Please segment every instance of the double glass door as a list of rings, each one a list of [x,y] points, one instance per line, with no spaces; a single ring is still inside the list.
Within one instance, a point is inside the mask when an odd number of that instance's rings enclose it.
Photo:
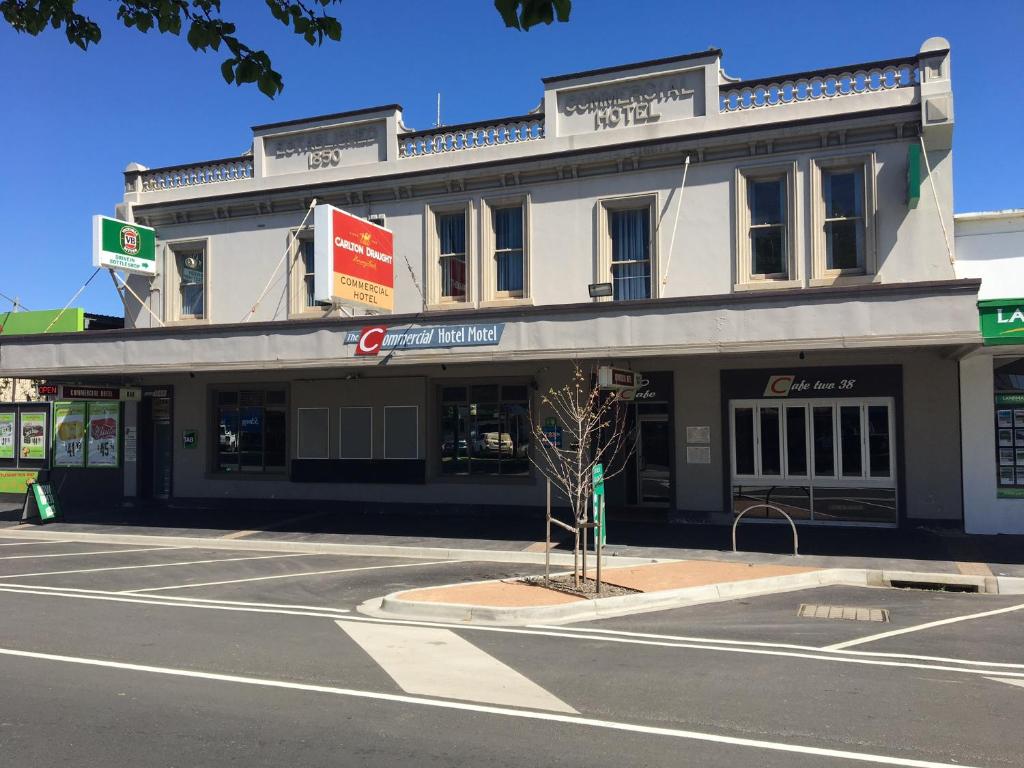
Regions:
[[[757,503],[774,503],[795,518],[815,521],[895,524],[897,520],[894,404],[892,398],[821,400],[739,400],[730,402],[731,472],[734,508],[735,512]]]

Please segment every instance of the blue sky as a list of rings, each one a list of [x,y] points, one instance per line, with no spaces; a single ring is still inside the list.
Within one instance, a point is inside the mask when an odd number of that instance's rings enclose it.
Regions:
[[[223,0],[225,16],[237,22],[241,39],[268,51],[285,78],[285,92],[272,102],[252,87],[227,86],[219,75],[219,54],[196,55],[182,39],[125,29],[114,19],[115,3],[108,0],[81,0],[79,4],[105,28],[102,42],[85,53],[68,45],[63,34],[48,30],[36,38],[16,34],[0,20],[0,125],[5,167],[0,179],[0,208],[7,240],[0,250],[0,293],[18,297],[30,309],[61,307],[91,274],[90,217],[111,212],[122,196],[122,169],[131,160],[153,167],[235,155],[249,147],[251,125],[396,102],[403,105],[406,124],[416,129],[434,125],[436,92],[442,92],[442,121],[450,124],[523,113],[536,106],[541,96],[540,77],[718,47],[724,49],[723,66],[730,75],[750,78],[913,54],[930,35],[951,40],[955,97],[955,204],[957,212],[1024,207],[1020,138],[1024,124],[1024,92],[1020,78],[1024,32],[1024,0],[981,1],[935,0],[924,4],[869,0],[848,7],[806,2],[735,0],[727,4],[677,0],[576,0],[571,23],[521,32],[505,29],[490,0],[346,0],[333,11],[343,23],[343,41],[313,50],[276,23],[259,0]],[[100,275],[75,303],[93,312],[121,314],[121,306],[108,277]],[[0,311],[11,306],[0,298]]]

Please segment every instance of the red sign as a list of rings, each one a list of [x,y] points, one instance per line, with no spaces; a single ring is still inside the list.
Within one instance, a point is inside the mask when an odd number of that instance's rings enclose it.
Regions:
[[[37,392],[39,396],[58,395],[59,391],[59,386],[55,384],[39,384],[37,387]]]
[[[394,268],[394,245],[391,231],[328,205],[317,205],[314,217],[314,230],[316,273],[315,297],[322,301],[340,300],[387,312],[393,310]]]
[[[386,335],[387,330],[387,326],[370,326],[362,329],[360,333],[355,352],[355,356],[376,356],[380,350]]]

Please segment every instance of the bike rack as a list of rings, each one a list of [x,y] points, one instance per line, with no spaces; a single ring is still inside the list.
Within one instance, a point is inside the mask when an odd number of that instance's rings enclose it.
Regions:
[[[794,556],[798,556],[798,538],[797,529],[792,519],[787,513],[777,506],[771,504],[764,503],[753,505],[745,509],[737,515],[732,528],[732,552],[737,553],[736,536],[736,532],[738,524],[744,515],[751,510],[761,508],[766,508],[777,512],[787,519],[791,526],[793,534],[794,550]]]

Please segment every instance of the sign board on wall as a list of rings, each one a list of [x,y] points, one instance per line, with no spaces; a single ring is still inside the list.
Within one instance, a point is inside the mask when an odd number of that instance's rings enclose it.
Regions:
[[[980,324],[980,328],[986,345],[1020,344],[1024,346],[1024,299],[996,299],[978,301]]]
[[[329,205],[316,205],[314,213],[314,258],[315,264],[314,297],[317,301],[346,303],[386,312],[392,311],[394,306],[394,252],[393,235],[391,231]]]
[[[15,413],[11,411],[9,412],[0,412],[0,459],[14,459],[16,456],[15,441]]]
[[[85,438],[86,406],[85,402],[59,402],[54,404],[54,443],[53,466],[58,467],[83,467],[85,463]]]
[[[46,432],[47,416],[45,412],[23,412],[20,416],[20,446],[19,455],[21,459],[45,460],[47,455],[47,436]]]
[[[37,480],[39,474],[37,470],[11,470],[5,469],[0,471],[0,494],[12,494],[23,495],[31,484]]]
[[[152,276],[156,274],[156,261],[155,230],[132,223],[98,215],[93,217],[93,266],[103,268],[115,269],[130,273]]]
[[[356,356],[375,356],[381,350],[404,349],[441,349],[459,347],[496,345],[500,343],[505,323],[488,323],[442,326],[432,326],[391,330],[385,325],[369,326],[357,331],[350,331],[346,333],[344,341],[345,345],[356,344]]]
[[[118,449],[118,441],[120,421],[120,404],[116,402],[97,401],[88,403],[88,439],[86,463],[88,467],[117,467],[119,462]]]

